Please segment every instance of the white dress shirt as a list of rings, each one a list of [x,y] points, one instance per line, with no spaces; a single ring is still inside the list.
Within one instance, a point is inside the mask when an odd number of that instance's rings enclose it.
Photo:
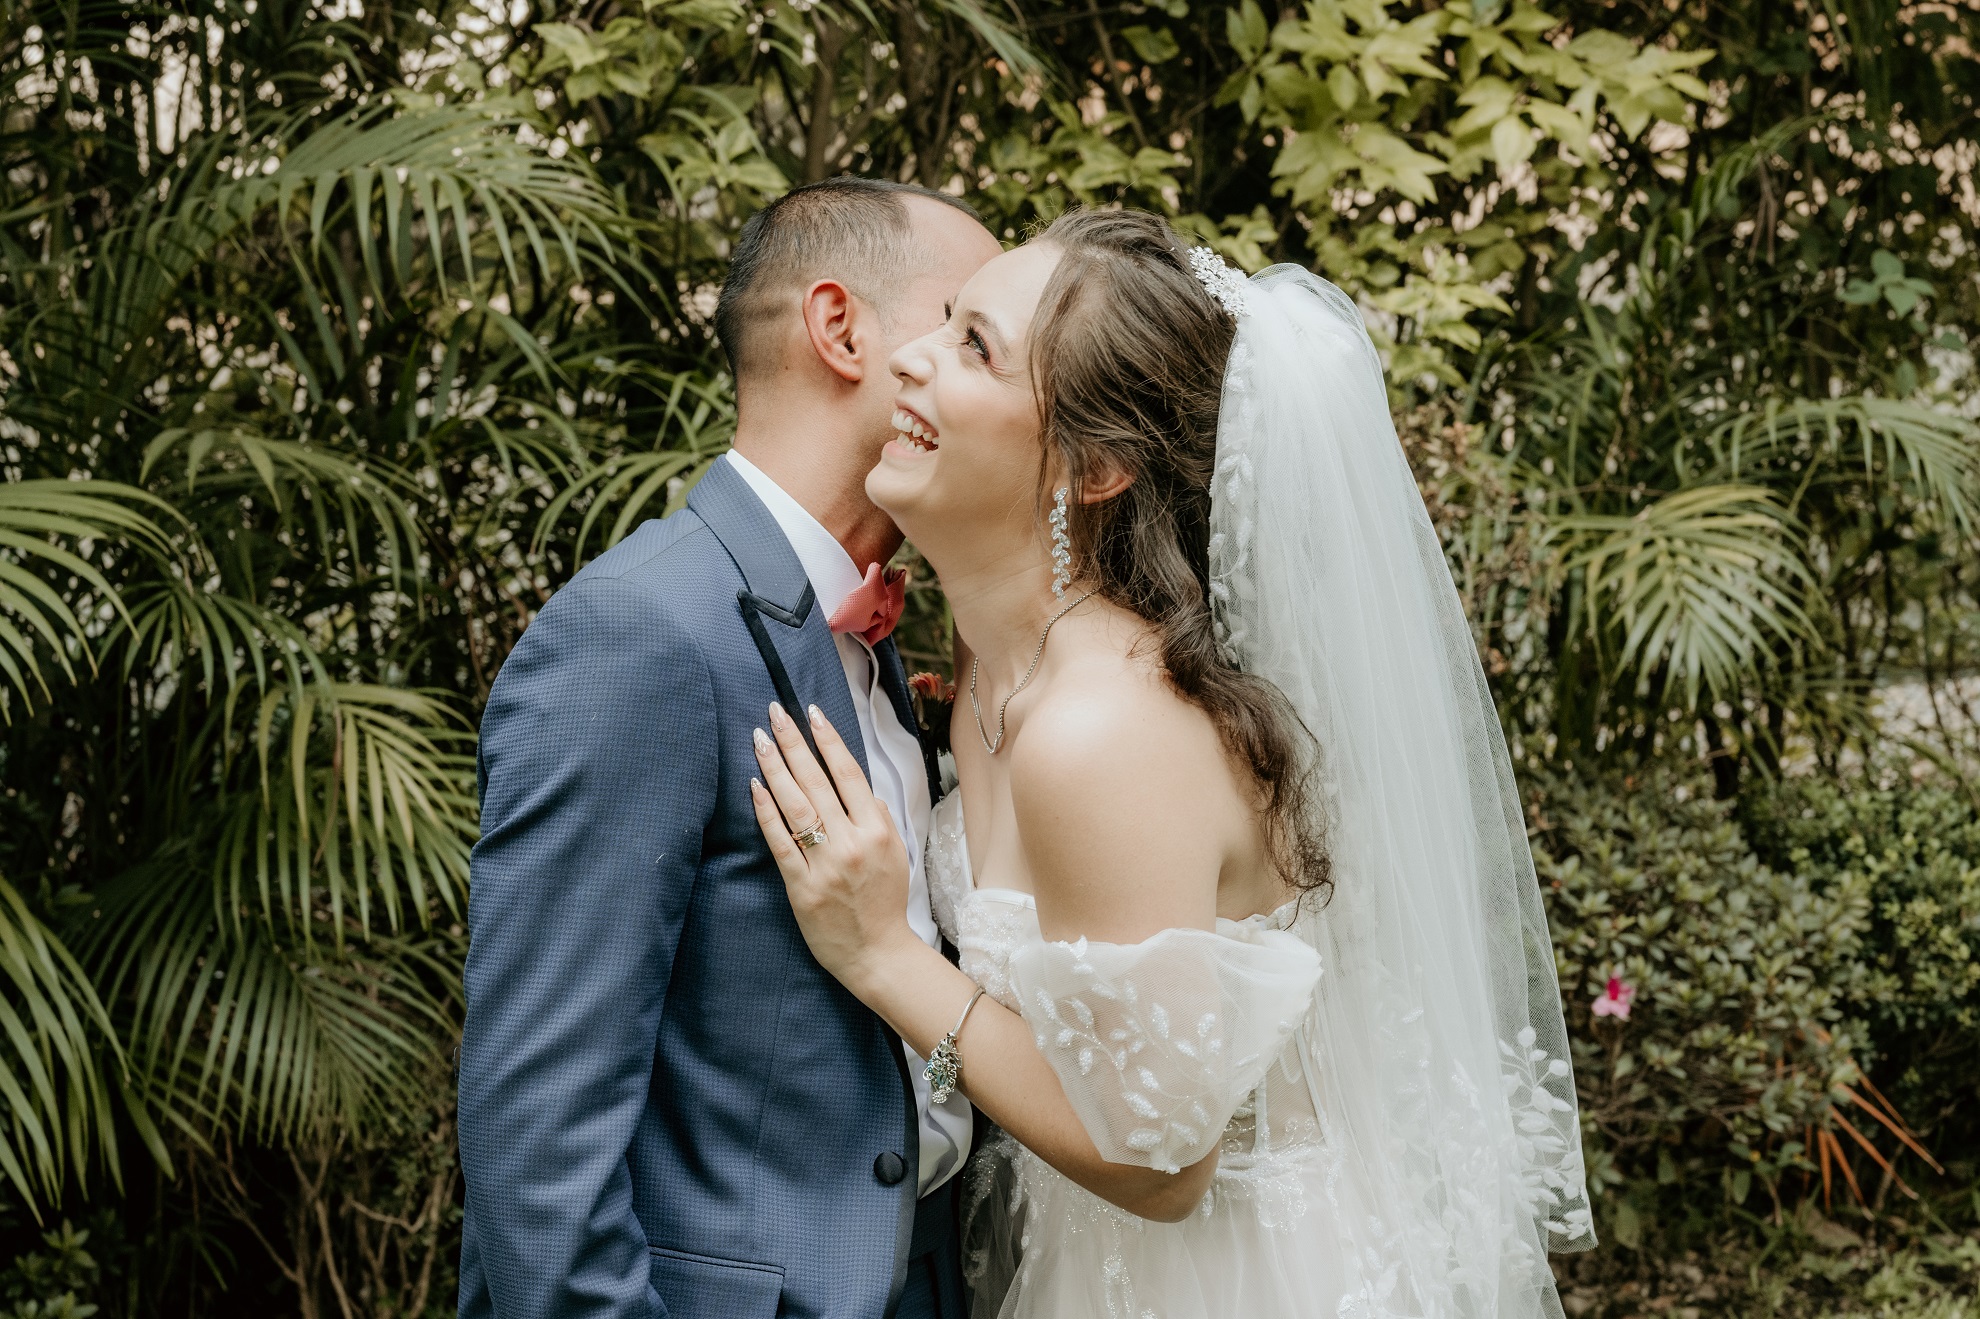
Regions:
[[[907,917],[912,930],[931,947],[939,947],[940,935],[930,907],[923,857],[933,805],[919,743],[914,733],[902,726],[881,681],[879,664],[865,640],[854,633],[834,634],[868,760],[871,789],[887,806],[902,833],[910,863]],[[828,620],[864,579],[864,570],[855,565],[843,546],[809,512],[749,460],[732,451],[724,458],[756,493],[780,527],[808,577],[818,606]],[[959,1171],[970,1144],[972,1119],[968,1102],[957,1092],[944,1105],[931,1105],[930,1087],[922,1072],[926,1063],[902,1041],[920,1116],[919,1193],[925,1195]],[[804,711],[790,711],[792,718],[803,719]]]

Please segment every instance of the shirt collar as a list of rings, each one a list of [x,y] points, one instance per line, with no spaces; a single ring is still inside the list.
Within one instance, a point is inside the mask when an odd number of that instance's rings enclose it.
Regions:
[[[809,579],[819,606],[828,620],[851,593],[862,584],[864,576],[837,539],[766,473],[733,449],[724,458],[748,484],[780,527]]]

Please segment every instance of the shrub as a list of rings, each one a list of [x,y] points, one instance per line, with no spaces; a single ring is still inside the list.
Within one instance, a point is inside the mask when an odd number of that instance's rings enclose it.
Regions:
[[[1684,1213],[1697,1227],[1718,1220],[1762,1186],[1778,1210],[1783,1175],[1808,1166],[1806,1132],[1823,1118],[1839,1088],[1857,1079],[1856,1058],[1868,1042],[1866,1026],[1849,1012],[1854,983],[1867,978],[1863,941],[1870,924],[1870,884],[1864,875],[1813,876],[1766,867],[1752,852],[1730,805],[1711,800],[1708,779],[1660,768],[1617,780],[1552,775],[1532,781],[1530,821],[1575,1055],[1591,1171],[1605,1195],[1608,1234],[1627,1247],[1641,1241],[1646,1212]],[[1593,1014],[1613,976],[1636,990],[1627,1018]]]
[[[1795,779],[1754,786],[1737,802],[1715,801],[1704,769],[1670,764],[1633,775],[1578,775],[1571,767],[1528,773],[1529,819],[1567,1009],[1600,1221],[1609,1249],[1557,1260],[1569,1313],[1587,1319],[1653,1312],[1838,1319],[1967,1319],[1980,1264],[1980,971],[1980,814],[1963,790],[1890,775]],[[1867,1113],[1883,1095],[1946,1171],[1936,1176]],[[1612,976],[1634,988],[1627,1017],[1594,1014]],[[1858,1129],[1923,1199],[1908,1201],[1843,1124]],[[1831,1142],[1831,1184],[1825,1188],[1812,1140]],[[1832,1153],[1849,1155],[1860,1198]]]
[[[41,1249],[26,1251],[16,1256],[0,1276],[0,1295],[8,1305],[0,1311],[0,1319],[87,1319],[99,1309],[84,1298],[94,1293],[100,1275],[99,1264],[87,1247],[91,1234],[64,1220],[56,1230],[39,1233]]]
[[[1968,1185],[1980,1177],[1980,961],[1980,814],[1962,787],[1872,771],[1849,779],[1799,778],[1748,796],[1739,814],[1757,854],[1771,866],[1792,868],[1829,887],[1867,885],[1871,900],[1862,943],[1862,973],[1844,984],[1848,1013],[1868,1027],[1872,1076],[1955,1176]]]

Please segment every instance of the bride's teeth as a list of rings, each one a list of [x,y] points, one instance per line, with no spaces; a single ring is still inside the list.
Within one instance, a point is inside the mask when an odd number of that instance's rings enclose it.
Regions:
[[[932,451],[935,447],[934,438],[936,433],[933,427],[903,409],[897,409],[893,416],[893,426],[902,442],[922,451]]]

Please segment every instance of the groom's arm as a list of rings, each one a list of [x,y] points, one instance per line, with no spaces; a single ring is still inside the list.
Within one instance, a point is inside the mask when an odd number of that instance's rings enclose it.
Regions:
[[[650,1089],[663,1000],[717,785],[712,685],[696,642],[645,591],[611,578],[590,578],[558,592],[515,648],[494,686],[481,728],[482,837],[473,854],[459,1120],[467,1199],[467,1247],[478,1258],[494,1313],[502,1319],[659,1319],[667,1310],[649,1283],[648,1243],[634,1212],[627,1151]]]

